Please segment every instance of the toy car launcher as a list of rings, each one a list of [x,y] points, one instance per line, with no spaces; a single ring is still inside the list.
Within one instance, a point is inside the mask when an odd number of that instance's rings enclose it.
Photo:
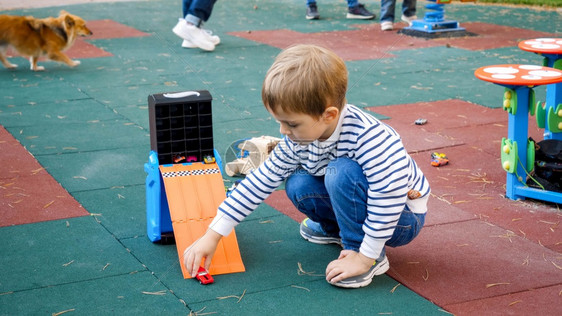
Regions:
[[[184,250],[204,234],[215,215],[219,205],[227,197],[220,169],[220,157],[213,147],[212,106],[212,98],[207,90],[170,93],[153,94],[148,96],[151,151],[147,163],[143,166],[146,172],[147,236],[153,242],[169,243],[175,241],[181,268],[184,278],[191,278],[183,264]],[[209,271],[211,275],[241,272],[245,270],[240,254],[235,231],[222,238],[213,257]]]
[[[508,137],[502,139],[501,148],[501,160],[503,169],[507,172],[506,196],[512,200],[531,198],[557,203],[562,203],[562,193],[528,187],[526,179],[534,168],[535,150],[534,143],[528,139],[528,115],[537,115],[537,125],[541,128],[545,128],[545,135],[562,132],[562,103],[556,106],[547,100],[547,110],[542,109],[542,105],[535,103],[535,94],[533,88],[540,85],[550,85],[562,82],[562,71],[554,68],[535,65],[504,64],[480,67],[474,73],[477,78],[487,82],[491,82],[504,87],[502,107],[508,114]]]

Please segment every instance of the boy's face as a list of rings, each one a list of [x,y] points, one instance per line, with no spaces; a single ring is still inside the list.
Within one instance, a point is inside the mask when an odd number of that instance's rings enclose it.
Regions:
[[[337,108],[334,120],[333,113],[328,110],[336,108],[330,107],[323,115],[318,118],[310,115],[301,113],[285,112],[281,109],[278,109],[276,113],[268,109],[270,113],[280,125],[280,133],[289,137],[293,141],[302,145],[307,145],[316,140],[324,141],[331,136],[337,124]]]

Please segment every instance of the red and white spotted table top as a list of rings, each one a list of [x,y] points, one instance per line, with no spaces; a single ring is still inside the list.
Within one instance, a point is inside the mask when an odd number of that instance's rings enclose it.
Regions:
[[[498,84],[509,85],[533,86],[556,83],[562,82],[562,71],[553,68],[534,65],[502,64],[504,65],[491,65],[478,68],[474,73],[477,78],[482,80]]]
[[[518,47],[523,50],[536,53],[551,54],[562,54],[562,38],[537,38],[535,39],[531,39],[519,42]]]

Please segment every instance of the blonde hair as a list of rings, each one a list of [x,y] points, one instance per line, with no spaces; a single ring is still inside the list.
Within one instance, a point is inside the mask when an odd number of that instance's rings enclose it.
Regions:
[[[327,107],[333,106],[341,110],[346,103],[345,96],[347,88],[348,74],[344,61],[332,51],[319,46],[302,44],[287,48],[278,55],[266,75],[262,88],[262,99],[265,106],[275,113],[280,107],[284,112],[301,113],[317,117],[321,116]]]

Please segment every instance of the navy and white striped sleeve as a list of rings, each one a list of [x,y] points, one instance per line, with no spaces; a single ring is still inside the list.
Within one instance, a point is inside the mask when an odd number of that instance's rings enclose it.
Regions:
[[[298,158],[294,150],[294,146],[292,142],[285,137],[275,148],[267,159],[255,170],[243,179],[227,199],[222,202],[218,209],[217,215],[210,224],[211,229],[224,236],[228,235],[236,225],[242,221],[247,216],[273,192],[298,166]]]

